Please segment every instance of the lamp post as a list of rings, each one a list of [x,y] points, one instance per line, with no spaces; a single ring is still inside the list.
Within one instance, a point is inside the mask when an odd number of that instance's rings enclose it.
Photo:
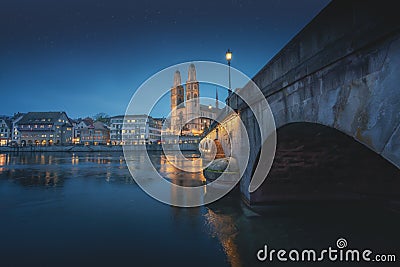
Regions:
[[[230,97],[232,92],[231,87],[231,73],[230,68],[231,70],[231,64],[230,64],[232,57],[232,53],[229,48],[226,53],[226,59],[229,67],[228,70],[229,87],[228,90],[228,97]]]

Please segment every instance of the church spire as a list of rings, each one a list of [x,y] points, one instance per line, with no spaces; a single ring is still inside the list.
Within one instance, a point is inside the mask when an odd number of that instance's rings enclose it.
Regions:
[[[195,66],[194,64],[190,64],[188,72],[188,82],[192,82],[196,81],[196,71]]]
[[[219,105],[218,94],[218,87],[216,87],[216,106],[215,104],[216,109],[219,109]]]
[[[177,70],[174,75],[174,80],[173,87],[176,87],[181,85],[181,76],[179,70]]]

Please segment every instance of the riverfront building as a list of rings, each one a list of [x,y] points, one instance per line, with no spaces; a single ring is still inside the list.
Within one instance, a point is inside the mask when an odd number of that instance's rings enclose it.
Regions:
[[[110,143],[110,131],[107,126],[103,123],[99,121],[97,121],[87,127],[81,128],[80,129],[80,143],[86,145],[109,145]]]
[[[74,122],[73,123],[74,134],[73,137],[73,142],[74,144],[78,144],[82,143],[81,140],[81,130],[87,128],[93,124],[93,120],[89,118],[85,118],[87,119],[80,119]]]
[[[29,112],[21,117],[17,123],[15,123],[16,129],[19,133],[20,137],[18,143],[22,145],[47,145],[60,144],[60,145],[72,143],[72,123],[65,112]]]
[[[20,132],[19,132],[17,124],[22,119],[25,114],[26,113],[22,113],[18,112],[19,113],[15,113],[13,117],[11,118],[12,124],[12,145],[20,144],[21,136]]]
[[[12,136],[12,123],[9,117],[0,117],[0,146],[4,146],[8,145],[11,140]]]
[[[116,116],[110,118],[111,142],[112,145],[121,145],[125,144],[129,145],[146,144],[150,144],[159,142],[161,138],[161,130],[163,123],[164,119],[154,118],[150,116],[144,115],[122,115]]]

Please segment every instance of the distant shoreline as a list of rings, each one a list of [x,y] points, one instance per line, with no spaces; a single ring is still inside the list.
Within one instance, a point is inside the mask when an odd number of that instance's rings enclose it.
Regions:
[[[122,146],[108,146],[104,145],[90,146],[77,146],[71,145],[61,146],[55,145],[53,146],[35,146],[13,147],[8,147],[6,146],[0,147],[0,152],[107,152],[105,151],[112,152],[117,152],[122,151]]]
[[[52,146],[32,146],[16,147],[0,146],[0,153],[3,152],[122,152],[123,150],[122,146],[118,145],[97,145],[81,146],[69,145],[61,146],[56,145]],[[151,145],[146,145],[146,149],[141,145],[134,146],[129,146],[129,150],[138,151],[163,151],[162,146],[157,144],[153,144]],[[197,145],[191,144],[185,144],[181,146],[181,151],[198,151]]]

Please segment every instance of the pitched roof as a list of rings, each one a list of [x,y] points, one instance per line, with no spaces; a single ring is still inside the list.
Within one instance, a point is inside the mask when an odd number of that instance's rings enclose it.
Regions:
[[[28,112],[28,113],[24,115],[22,119],[17,123],[20,124],[25,124],[36,123],[38,124],[43,123],[47,124],[48,123],[55,123],[61,117],[64,112]],[[69,121],[68,117],[67,118]]]
[[[93,129],[106,129],[106,130],[108,129],[106,125],[103,123],[99,121],[95,122],[94,122],[92,126],[95,128]]]
[[[125,115],[119,115],[110,117],[110,119],[117,119],[121,118],[121,119],[125,117],[127,118],[131,118],[146,117],[151,117],[145,114],[127,114]]]
[[[12,123],[9,117],[5,116],[0,116],[0,120],[4,120],[5,123],[10,130],[12,127]]]

